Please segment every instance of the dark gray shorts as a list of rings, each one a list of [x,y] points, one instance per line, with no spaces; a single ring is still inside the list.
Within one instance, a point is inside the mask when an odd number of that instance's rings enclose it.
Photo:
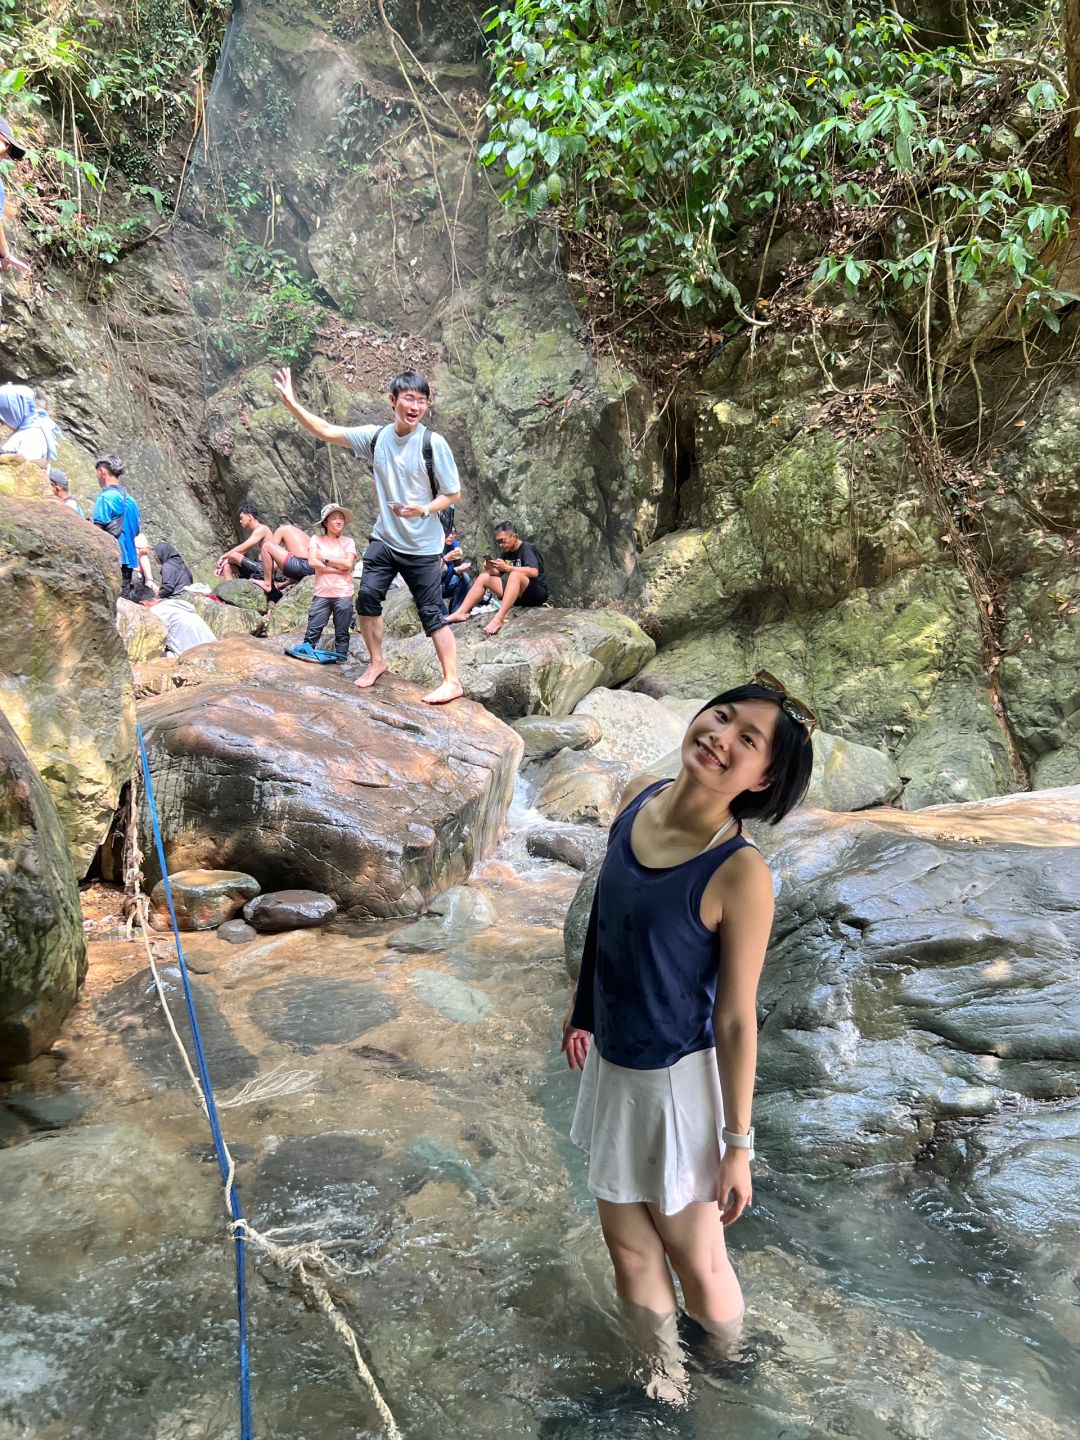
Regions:
[[[381,540],[372,537],[363,555],[363,571],[356,603],[357,613],[363,616],[377,616],[381,614],[383,602],[395,576],[400,574],[409,588],[425,633],[430,635],[447,624],[447,618],[441,592],[442,558],[440,554],[425,556],[411,556],[393,550]]]

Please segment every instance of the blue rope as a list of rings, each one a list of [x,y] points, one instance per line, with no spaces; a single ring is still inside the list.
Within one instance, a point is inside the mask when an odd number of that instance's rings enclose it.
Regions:
[[[146,749],[141,725],[136,725],[149,814],[169,911],[191,1031],[193,1037],[197,1067],[222,1180],[227,1190],[231,1217],[234,1223],[244,1219],[235,1184],[228,1186],[230,1165],[220,1123],[197,1018],[173,900]],[[235,1227],[233,1231],[239,1334],[240,1396],[240,1440],[253,1440],[248,1342],[247,1335],[246,1250],[242,1230]]]

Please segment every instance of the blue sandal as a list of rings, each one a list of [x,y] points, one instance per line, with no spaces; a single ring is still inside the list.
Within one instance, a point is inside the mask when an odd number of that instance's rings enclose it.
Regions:
[[[289,657],[311,662],[318,663],[320,654],[308,642],[304,641],[293,647],[285,647],[284,652]]]

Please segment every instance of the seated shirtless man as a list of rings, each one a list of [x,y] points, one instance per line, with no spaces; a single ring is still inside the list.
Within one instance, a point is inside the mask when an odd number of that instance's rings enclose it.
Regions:
[[[309,561],[309,532],[288,521],[282,523],[274,533],[265,538],[260,551],[262,570],[261,578],[252,576],[253,581],[268,593],[277,588],[274,581],[275,563],[287,581],[295,582],[315,573]]]
[[[215,574],[226,579],[250,578],[262,574],[262,566],[256,558],[263,543],[272,538],[272,532],[268,526],[260,522],[254,506],[247,504],[239,509],[239,521],[241,528],[249,532],[248,537],[234,548],[221,555],[215,567]],[[248,555],[248,551],[254,551],[256,555]]]

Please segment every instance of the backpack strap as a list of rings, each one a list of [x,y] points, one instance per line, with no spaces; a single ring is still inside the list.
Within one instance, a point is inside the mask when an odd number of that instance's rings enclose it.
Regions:
[[[435,471],[433,454],[432,433],[426,426],[422,444],[422,454],[429,481],[432,499],[438,498],[439,492]],[[381,436],[391,426],[387,425],[379,428],[372,440],[372,465],[374,462],[375,449]]]

